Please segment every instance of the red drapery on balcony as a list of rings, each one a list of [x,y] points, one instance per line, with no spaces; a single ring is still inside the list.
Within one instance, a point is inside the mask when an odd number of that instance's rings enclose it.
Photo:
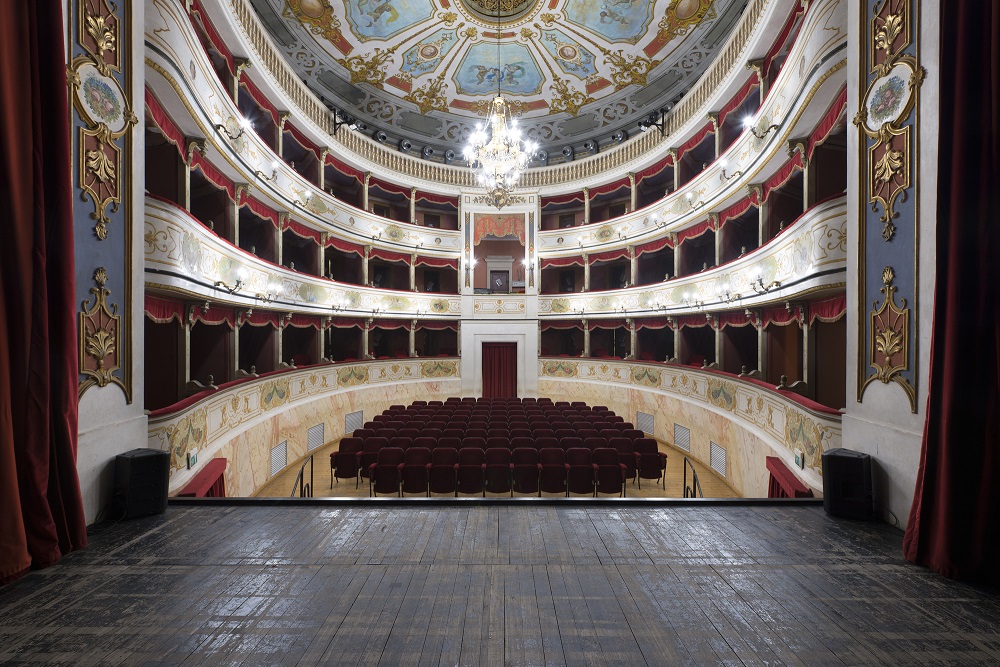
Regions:
[[[483,398],[513,398],[517,396],[517,343],[494,343],[482,342],[482,364]]]
[[[627,326],[626,325],[626,320],[621,318],[611,318],[607,319],[594,319],[588,320],[587,328],[592,331],[596,329],[615,329]]]
[[[798,307],[793,307],[790,311],[784,307],[767,308],[762,311],[763,326],[766,327],[771,325],[786,326],[790,324],[799,324]]]
[[[635,256],[637,257],[645,253],[656,252],[666,247],[673,247],[673,243],[671,238],[668,234],[658,239],[635,247]]]
[[[215,48],[226,61],[230,73],[235,74],[235,66],[233,56],[226,45],[225,41],[217,31],[204,10],[201,0],[192,0],[191,5],[191,12],[192,18],[196,15],[200,18],[201,22],[210,41]]]
[[[275,311],[253,310],[249,317],[245,316],[245,312],[240,314],[240,322],[241,326],[253,326],[257,327],[266,326],[272,326],[275,328],[279,328],[281,324],[281,319],[282,315]]]
[[[390,262],[400,262],[408,264],[410,263],[411,258],[410,254],[392,251],[379,248],[372,248],[369,254],[369,258],[375,258]]]
[[[253,197],[248,195],[245,191],[241,193],[240,206],[246,206],[249,210],[262,219],[270,220],[276,228],[279,226],[279,213],[272,209]]]
[[[458,259],[456,258],[428,257],[430,256],[418,256],[413,264],[416,266],[423,265],[440,268],[449,267],[454,269],[458,269]]]
[[[338,172],[353,178],[357,180],[360,184],[364,182],[364,172],[341,161],[334,158],[331,154],[327,154],[325,161],[325,164],[333,167]]]
[[[677,232],[677,243],[679,244],[685,240],[691,238],[696,238],[709,231],[712,231],[712,222],[709,218],[702,222]]]
[[[193,311],[192,324],[200,322],[211,325],[225,324],[230,328],[234,328],[236,319],[234,309],[212,306],[208,310],[204,310],[200,305],[195,305]]]
[[[675,318],[677,329],[687,328],[698,328],[711,325],[709,321],[704,315],[688,315]]]
[[[782,48],[795,27],[799,14],[804,10],[800,3],[794,3],[792,9],[781,30],[781,31],[764,58],[763,69],[766,73],[774,59],[781,51]]]
[[[240,83],[253,101],[268,113],[274,125],[277,126],[280,120],[279,111],[263,92],[257,87],[247,75],[242,75]]]
[[[808,320],[810,325],[817,320],[828,323],[837,321],[846,315],[846,295],[842,294],[830,298],[808,303]]]
[[[384,330],[404,329],[409,330],[411,325],[410,320],[384,318],[385,319],[374,319],[370,328],[376,328]]]
[[[154,322],[161,324],[165,324],[170,322],[175,319],[177,322],[182,324],[184,320],[184,306],[183,302],[156,296],[152,294],[146,293],[144,297],[144,310],[148,318]]]
[[[602,261],[610,261],[629,256],[627,246],[622,248],[596,253],[588,255],[588,262],[591,264]]]
[[[845,86],[828,108],[820,122],[810,135],[807,150],[809,158],[811,157],[816,146],[824,141],[838,124],[842,116],[846,112],[847,98],[847,90]]]
[[[756,204],[751,197],[745,197],[718,214],[718,227],[720,227],[727,221],[739,217]]]
[[[690,139],[676,149],[677,155],[677,159],[680,160],[686,152],[694,148],[704,140],[708,135],[714,133],[713,123],[709,122],[692,136]]]
[[[552,329],[561,330],[567,330],[572,329],[583,330],[583,323],[579,320],[542,320],[541,325],[542,330]]]
[[[53,0],[0,3],[0,146],[0,201],[5,217],[0,253],[0,395],[0,584],[16,579],[30,570],[56,564],[61,556],[87,545],[86,526],[76,467],[78,418],[77,302],[74,261],[73,190],[65,57],[64,3]]]
[[[202,172],[205,178],[218,187],[225,190],[230,200],[235,201],[236,197],[235,190],[235,184],[231,179],[220,171],[205,158],[196,151],[192,153],[191,168],[199,168]]]
[[[436,330],[445,330],[458,331],[458,324],[456,321],[448,320],[418,320],[416,327],[417,329]]]
[[[426,201],[437,204],[444,204],[452,206],[457,210],[458,206],[458,198],[453,196],[435,194],[417,190],[415,199],[417,202],[422,201]]]
[[[793,175],[795,171],[802,169],[802,156],[797,150],[792,157],[774,174],[765,181],[762,186],[763,196],[763,200],[766,201],[773,190],[785,184]]]
[[[525,223],[523,214],[485,214],[477,213],[474,217],[474,223],[473,244],[478,246],[486,235],[498,238],[516,237],[523,246],[525,242]]]
[[[322,233],[318,230],[310,228],[300,223],[289,218],[285,219],[284,229],[290,231],[298,237],[313,240],[316,244],[322,245]]]
[[[321,317],[317,316],[301,314],[294,314],[289,320],[281,319],[283,325],[298,328],[314,328],[318,330],[323,329],[323,322]]]
[[[307,138],[305,134],[300,131],[293,123],[285,121],[284,130],[289,133],[299,145],[311,152],[319,161],[323,150]]]
[[[672,155],[668,155],[656,163],[636,173],[635,178],[637,184],[647,178],[657,175],[664,169],[674,164]]]
[[[718,326],[720,330],[728,326],[744,327],[753,323],[744,311],[729,311],[718,313]]]
[[[602,195],[606,195],[614,193],[620,190],[629,188],[630,184],[629,180],[627,177],[605,184],[588,189],[591,200]]]
[[[635,330],[638,331],[645,329],[656,330],[667,328],[671,328],[668,318],[664,317],[652,317],[650,318],[635,318],[633,321]]]
[[[324,322],[326,328],[338,328],[342,329],[355,328],[363,328],[364,324],[364,320],[352,318],[338,317],[334,317],[327,321]]]
[[[177,126],[163,108],[150,89],[146,87],[145,92],[145,102],[151,118],[167,140],[176,146],[183,159],[186,159],[186,139],[183,133]]]
[[[559,267],[578,266],[584,266],[585,262],[582,256],[573,256],[571,257],[542,258],[540,264],[541,269],[552,267],[555,268]]]
[[[394,194],[400,194],[404,196],[408,199],[411,195],[411,188],[406,186],[373,177],[369,181],[369,187],[375,187],[387,193]]]
[[[747,81],[737,92],[718,112],[718,122],[720,126],[724,123],[727,116],[734,111],[743,105],[747,99],[759,86],[759,80],[756,72],[753,72],[751,76]]]
[[[332,235],[328,235],[325,246],[332,247],[340,251],[348,253],[354,253],[360,256],[364,256],[364,247],[336,237]]]
[[[569,203],[575,201],[583,202],[585,198],[583,191],[579,190],[568,193],[546,197],[542,197],[541,208],[544,208],[549,205],[556,205]]]

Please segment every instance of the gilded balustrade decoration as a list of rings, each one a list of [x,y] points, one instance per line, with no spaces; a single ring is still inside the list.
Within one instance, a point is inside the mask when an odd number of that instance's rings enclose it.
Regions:
[[[853,122],[859,132],[860,200],[866,204],[860,208],[859,231],[859,323],[859,344],[858,401],[862,401],[866,388],[874,381],[897,384],[905,391],[912,412],[917,413],[916,306],[917,302],[919,235],[919,193],[917,168],[919,109],[919,90],[926,72],[918,63],[919,3],[912,0],[866,0],[861,16],[862,52],[860,59],[860,80],[867,84]]]
[[[69,4],[72,41],[70,46],[72,58],[67,68],[67,83],[75,114],[74,171],[80,198],[75,208],[74,218],[86,213],[93,226],[91,234],[76,234],[76,256],[79,294],[91,276],[96,287],[89,288],[90,297],[82,300],[78,319],[80,380],[78,392],[81,397],[91,386],[104,387],[112,384],[121,388],[130,403],[132,392],[131,318],[132,272],[132,179],[133,129],[138,121],[129,101],[133,73],[127,63],[131,52],[129,4],[122,8],[108,0],[81,0]],[[122,307],[110,301],[113,290],[123,297]],[[109,259],[115,262],[113,270],[95,264]],[[87,267],[90,257],[94,263]]]

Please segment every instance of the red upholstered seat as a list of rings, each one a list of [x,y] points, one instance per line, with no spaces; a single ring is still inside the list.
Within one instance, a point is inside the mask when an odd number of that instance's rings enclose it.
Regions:
[[[458,461],[458,449],[439,447],[433,450],[431,464],[428,470],[428,493],[456,493],[456,468]]]
[[[533,494],[538,492],[539,484],[538,451],[532,447],[515,447],[511,453],[511,463],[512,491],[518,493],[529,493]]]
[[[379,450],[376,462],[369,466],[370,495],[376,496],[380,493],[394,493],[399,495],[400,483],[400,468],[404,460],[404,453],[401,448],[393,447],[384,447]]]
[[[636,476],[636,458],[632,440],[628,438],[620,437],[609,438],[609,447],[614,448],[618,453],[620,463],[625,466],[626,477],[634,480]]]
[[[591,450],[581,447],[575,447],[566,450],[567,484],[567,493],[585,494],[594,495],[594,472]]]
[[[484,492],[497,493],[511,493],[511,450],[507,447],[489,447],[485,453],[484,478]]]
[[[641,438],[633,442],[636,454],[636,465],[640,489],[642,479],[661,480],[665,491],[665,473],[667,454],[659,452],[656,441],[650,438]]]
[[[363,448],[365,442],[359,437],[346,437],[341,439],[338,450],[330,453],[331,473],[331,489],[335,479],[342,479],[355,478],[357,487],[359,464],[359,455]]]
[[[539,450],[538,462],[539,468],[539,492],[554,493],[566,493],[566,476],[565,453],[561,448],[547,447]]]
[[[400,467],[400,493],[427,493],[427,485],[428,467],[431,463],[432,453],[429,448],[413,446],[406,450],[403,462]]]
[[[458,465],[456,469],[456,488],[458,493],[475,494],[483,493],[483,481],[485,458],[485,450],[478,447],[463,447],[459,452]]]
[[[626,465],[620,463],[619,454],[614,448],[595,448],[593,452],[593,463],[595,474],[595,493],[617,493],[624,498],[625,492],[625,481],[627,477]]]

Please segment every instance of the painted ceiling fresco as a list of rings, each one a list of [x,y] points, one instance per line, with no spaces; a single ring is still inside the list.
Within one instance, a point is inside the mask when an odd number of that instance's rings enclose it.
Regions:
[[[638,122],[650,112],[676,100],[697,80],[726,40],[746,3],[742,0],[253,0],[254,7],[291,66],[326,103],[363,119],[371,133],[384,132],[388,143],[408,138],[417,149],[427,145],[440,160],[447,149],[459,151],[466,135],[484,115],[498,89],[509,99],[523,129],[548,152],[551,164],[560,160],[563,146],[581,147],[589,139],[606,146],[617,131],[635,132]]]

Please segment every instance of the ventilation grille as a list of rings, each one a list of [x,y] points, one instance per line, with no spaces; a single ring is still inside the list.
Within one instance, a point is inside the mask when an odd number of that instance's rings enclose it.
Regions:
[[[636,416],[636,428],[648,434],[653,434],[655,427],[655,420],[654,415],[637,411]]]
[[[345,418],[345,435],[351,435],[355,430],[363,428],[364,422],[363,411],[355,411],[357,412],[348,413]]]
[[[275,446],[271,449],[270,464],[270,475],[273,476],[282,471],[287,466],[287,439]]]
[[[322,446],[325,441],[325,425],[321,423],[308,429],[307,436],[307,451],[312,451]]]
[[[726,477],[726,463],[727,456],[725,448],[710,440],[710,465],[712,469],[723,477]]]
[[[690,430],[686,427],[676,424],[674,426],[674,446],[686,452],[690,453],[691,451]]]

